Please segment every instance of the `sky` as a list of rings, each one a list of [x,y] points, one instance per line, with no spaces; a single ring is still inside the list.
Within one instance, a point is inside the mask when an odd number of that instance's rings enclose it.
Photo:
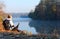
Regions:
[[[5,8],[4,8],[6,12],[21,12],[19,13],[24,12],[30,12],[31,10],[35,10],[36,5],[38,5],[40,1],[41,0],[0,0],[0,2],[4,3],[5,4]]]

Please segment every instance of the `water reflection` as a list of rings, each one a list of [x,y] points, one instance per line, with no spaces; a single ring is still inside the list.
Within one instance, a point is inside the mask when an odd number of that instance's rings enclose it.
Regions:
[[[60,21],[48,21],[36,20],[31,20],[29,24],[31,27],[35,27],[37,32],[43,33],[47,34],[45,33],[52,33],[54,29],[55,29],[59,30],[60,28]]]

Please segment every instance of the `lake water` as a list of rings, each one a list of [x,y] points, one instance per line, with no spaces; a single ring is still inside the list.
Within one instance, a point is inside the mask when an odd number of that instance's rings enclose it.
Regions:
[[[29,32],[32,32],[33,34],[37,34],[37,32],[42,33],[46,33],[44,34],[49,33],[50,33],[54,31],[54,29],[60,30],[59,27],[60,29],[60,21],[48,21],[36,20],[32,20],[31,18],[27,17],[16,17],[18,18],[13,18],[13,21],[16,26],[19,22],[20,24],[18,29],[21,30],[25,30]]]
[[[14,18],[13,19],[14,25],[17,25],[19,22],[20,24],[18,29],[20,30],[24,30],[30,32],[34,33],[32,34],[37,34],[36,29],[34,27],[30,27],[29,24],[29,23],[31,20],[31,18],[26,18],[28,17],[24,18],[26,17],[21,17],[19,18],[20,17]]]

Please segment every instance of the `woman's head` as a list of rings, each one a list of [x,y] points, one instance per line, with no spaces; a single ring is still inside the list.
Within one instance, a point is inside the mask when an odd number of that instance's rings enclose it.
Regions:
[[[11,18],[12,20],[12,16],[10,15],[9,14],[7,18]]]

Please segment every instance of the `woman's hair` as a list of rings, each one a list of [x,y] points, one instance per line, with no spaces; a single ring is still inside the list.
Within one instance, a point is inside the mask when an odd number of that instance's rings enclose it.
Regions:
[[[9,14],[7,18],[12,18],[11,14],[10,16]]]

